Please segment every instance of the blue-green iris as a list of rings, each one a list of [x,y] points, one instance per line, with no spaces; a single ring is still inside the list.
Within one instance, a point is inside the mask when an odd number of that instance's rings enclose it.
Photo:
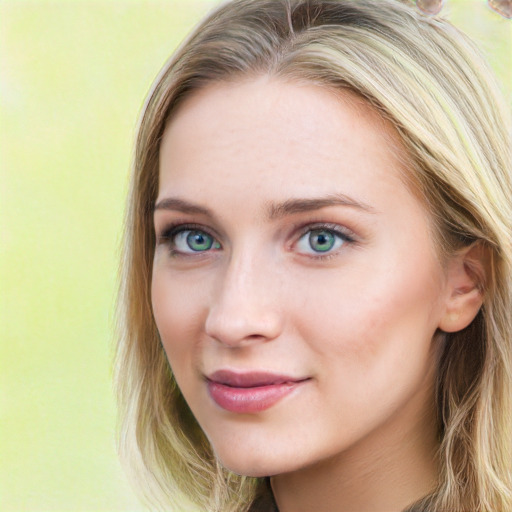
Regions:
[[[317,252],[326,252],[332,249],[335,245],[336,239],[335,235],[331,232],[323,229],[318,229],[316,230],[312,230],[309,235],[309,243],[312,249]]]
[[[190,231],[186,238],[186,242],[189,248],[194,251],[206,251],[212,248],[214,242],[214,238],[206,233],[201,231]]]

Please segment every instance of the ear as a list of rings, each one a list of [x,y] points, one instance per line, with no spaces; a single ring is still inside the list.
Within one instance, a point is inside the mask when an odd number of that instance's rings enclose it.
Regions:
[[[486,276],[490,265],[490,258],[488,249],[480,241],[463,249],[450,259],[447,266],[447,293],[444,313],[440,320],[439,327],[443,332],[457,332],[468,326],[476,316],[483,303]]]

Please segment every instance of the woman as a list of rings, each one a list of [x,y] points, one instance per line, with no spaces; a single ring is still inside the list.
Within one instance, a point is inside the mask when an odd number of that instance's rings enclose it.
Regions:
[[[186,498],[202,510],[486,512],[512,510],[510,473],[511,277],[511,158],[509,118],[488,70],[471,43],[447,22],[422,15],[412,6],[392,0],[234,0],[207,17],[165,67],[144,108],[137,141],[123,256],[117,377],[121,415],[121,451],[147,496],[164,508],[174,501],[182,511]]]

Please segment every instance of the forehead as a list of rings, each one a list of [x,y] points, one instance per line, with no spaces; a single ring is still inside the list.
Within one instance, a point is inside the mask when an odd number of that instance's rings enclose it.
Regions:
[[[235,194],[239,197],[255,198],[256,192],[270,200],[279,200],[288,195],[306,196],[334,191],[346,194],[357,193],[361,201],[371,201],[372,188],[378,187],[391,190],[403,182],[402,162],[407,158],[395,128],[366,102],[351,92],[334,92],[324,87],[261,77],[240,82],[213,84],[195,92],[182,103],[167,125],[162,141],[160,155],[159,197],[168,194],[192,194],[203,199],[214,194],[220,199]]]

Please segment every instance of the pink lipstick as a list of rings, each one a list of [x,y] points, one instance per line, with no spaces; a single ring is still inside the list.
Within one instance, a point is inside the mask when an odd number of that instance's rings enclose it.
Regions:
[[[226,370],[221,370],[212,374],[206,379],[209,394],[215,403],[227,411],[238,413],[256,413],[270,408],[281,399],[288,395],[309,379],[305,378],[301,379],[264,372],[258,372],[238,373]]]

